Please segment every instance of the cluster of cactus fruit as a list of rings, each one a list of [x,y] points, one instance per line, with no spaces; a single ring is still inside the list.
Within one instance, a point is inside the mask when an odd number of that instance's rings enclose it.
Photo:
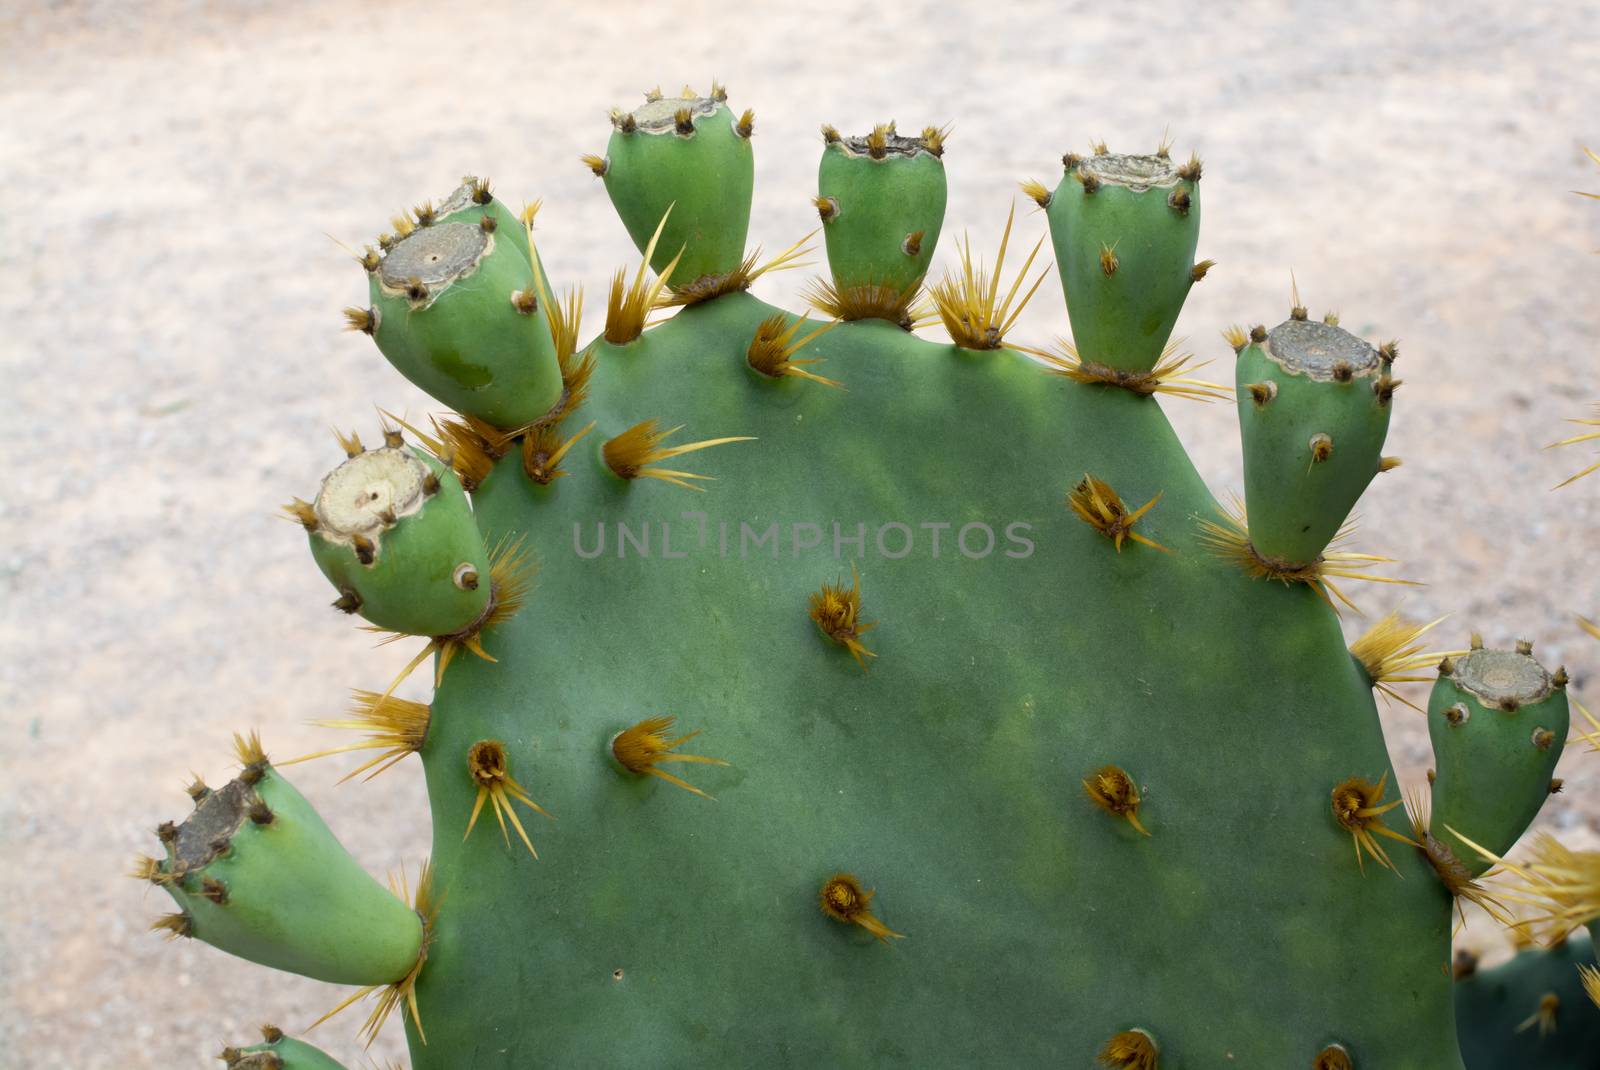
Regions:
[[[242,773],[219,790],[193,784],[194,810],[137,869],[178,903],[157,926],[261,964],[344,985],[373,998],[366,1037],[400,1007],[414,1067],[805,1065],[1412,1068],[1590,1066],[1600,1038],[1600,978],[1582,928],[1600,916],[1600,859],[1542,840],[1530,860],[1505,859],[1548,795],[1570,730],[1566,671],[1541,667],[1531,648],[1436,650],[1392,612],[1347,650],[1338,610],[1388,559],[1348,549],[1351,510],[1372,479],[1400,462],[1381,453],[1396,394],[1396,346],[1368,343],[1299,305],[1276,328],[1229,329],[1237,383],[1208,383],[1169,338],[1189,289],[1213,265],[1197,258],[1202,163],[1154,155],[1067,154],[1057,188],[1023,184],[1045,214],[1074,342],[1036,350],[1008,336],[1050,268],[1005,273],[1012,218],[991,271],[962,246],[959,268],[928,282],[945,212],[944,131],[825,134],[816,201],[830,272],[807,292],[822,321],[786,314],[746,292],[765,271],[796,266],[805,239],[769,261],[747,251],[754,121],[717,87],[616,112],[605,156],[586,157],[645,260],[612,281],[602,336],[580,346],[581,293],[554,294],[532,238],[535,207],[513,212],[478,178],[402,217],[363,255],[371,303],[346,315],[403,375],[451,410],[426,426],[391,416],[375,449],[353,436],[313,500],[290,503],[342,611],[421,648],[399,678],[356,693],[343,728],[369,777],[416,753],[427,775],[435,849],[415,881],[381,886],[350,857],[253,735],[237,738]],[[1243,502],[1214,502],[1163,417],[1159,399],[1236,398],[1244,451]],[[1402,682],[1436,676],[1427,714],[1436,766],[1407,802],[1389,767],[1374,700]],[[1483,972],[1450,952],[1459,903],[1472,902],[1549,946]],[[294,1070],[338,1064],[270,1026],[263,1044],[222,1053],[230,1068]],[[432,702],[401,700],[397,684],[431,659]],[[951,344],[916,335],[940,322]]]

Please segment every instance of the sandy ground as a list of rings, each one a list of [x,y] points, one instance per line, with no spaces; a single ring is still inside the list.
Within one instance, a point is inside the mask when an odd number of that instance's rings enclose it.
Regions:
[[[1181,5],[1125,22],[1129,6],[1045,3],[862,6],[597,3],[581,5],[26,4],[12,0],[0,8],[0,220],[9,283],[0,288],[0,644],[0,1066],[15,1067],[199,1066],[265,1019],[298,1031],[342,996],[338,989],[241,964],[199,944],[168,945],[144,930],[166,899],[122,875],[160,818],[182,814],[187,774],[229,775],[229,732],[258,725],[279,755],[328,744],[305,720],[337,711],[346,685],[384,678],[409,652],[379,651],[337,615],[296,531],[271,514],[291,493],[309,496],[336,455],[329,425],[371,427],[374,403],[418,413],[430,407],[358,336],[339,333],[341,305],[364,302],[365,280],[335,241],[367,241],[394,209],[444,192],[464,170],[492,175],[508,201],[543,196],[542,250],[556,280],[587,283],[592,307],[610,270],[636,255],[578,154],[602,150],[607,106],[634,101],[647,84],[720,79],[757,112],[757,197],[751,240],[779,249],[811,228],[818,123],[951,122],[949,235],[967,228],[991,250],[1020,177],[1056,178],[1060,153],[1103,136],[1116,148],[1151,149],[1165,130],[1206,157],[1204,254],[1220,262],[1192,297],[1178,329],[1203,356],[1227,358],[1219,328],[1284,315],[1292,269],[1314,311],[1335,306],[1359,333],[1402,339],[1404,380],[1390,447],[1407,461],[1364,502],[1363,548],[1404,559],[1412,615],[1454,614],[1442,632],[1454,644],[1471,625],[1499,643],[1525,634],[1600,700],[1600,648],[1579,636],[1571,615],[1600,613],[1600,479],[1555,495],[1548,488],[1589,458],[1539,451],[1598,398],[1600,206],[1569,191],[1600,186],[1579,145],[1600,143],[1600,9],[1594,3],[1461,5],[1417,3]],[[328,762],[296,778],[356,856],[377,873],[422,858],[430,838],[419,770],[403,766],[372,785],[335,787],[340,767]],[[1214,488],[1238,487],[1237,429],[1226,405],[1168,407]],[[1569,786],[1540,819],[1579,844],[1600,834],[1600,757],[1572,752],[1561,766]],[[1414,783],[1428,760],[1422,720],[1401,709],[1387,715],[1396,765]],[[1018,332],[1038,343],[1066,330],[1060,292],[1048,282]],[[348,1020],[316,1035],[351,1066],[365,1066]],[[763,280],[759,292],[790,302],[805,273]],[[393,1023],[371,1057],[397,1056],[403,1043]],[[1388,588],[1363,596],[1371,610],[1389,608]],[[1019,212],[1025,236],[1043,231],[1037,215]]]

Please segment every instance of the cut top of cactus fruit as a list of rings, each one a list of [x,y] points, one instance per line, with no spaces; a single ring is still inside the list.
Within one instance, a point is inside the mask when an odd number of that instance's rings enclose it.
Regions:
[[[678,112],[687,109],[691,120],[714,115],[721,105],[720,100],[704,97],[667,97],[659,99],[647,101],[631,113],[638,131],[651,134],[676,133],[678,126]]]
[[[487,184],[469,176],[439,204],[436,214],[441,220],[458,212],[482,206],[488,198],[488,189]]]
[[[1077,165],[1081,173],[1098,179],[1101,184],[1123,186],[1134,192],[1141,192],[1153,188],[1167,188],[1177,185],[1182,177],[1168,157],[1153,155],[1128,155],[1112,153],[1101,153],[1082,158]]]
[[[1531,656],[1516,651],[1479,649],[1454,660],[1451,678],[1455,685],[1472,693],[1485,706],[1511,710],[1540,702],[1551,694],[1554,684],[1551,675]]]
[[[318,533],[333,542],[352,543],[354,536],[361,535],[378,542],[386,528],[399,518],[417,513],[424,506],[429,468],[405,447],[384,447],[363,452],[351,457],[325,477],[313,507],[320,522]]]
[[[193,813],[178,827],[173,846],[172,873],[177,876],[202,869],[227,849],[230,842],[257,798],[251,786],[237,778],[220,789],[209,792],[200,800]]]
[[[1335,325],[1319,321],[1291,318],[1273,328],[1262,348],[1266,355],[1288,372],[1316,380],[1326,381],[1371,375],[1381,371],[1382,360],[1378,350],[1367,342]]]
[[[413,308],[426,307],[453,283],[470,275],[494,249],[494,236],[483,227],[464,223],[437,223],[430,226],[417,228],[394,245],[380,263],[377,278],[382,291],[391,296],[409,298]]]
[[[248,1053],[238,1053],[226,1063],[228,1070],[280,1070],[284,1065],[283,1061],[276,1053],[269,1051],[259,1051]],[[225,1057],[230,1053],[224,1052]]]
[[[877,159],[897,157],[913,157],[923,153],[938,160],[940,155],[931,151],[924,137],[907,137],[891,131],[884,131],[880,137],[874,134],[843,137],[830,143],[837,146],[849,155]]]

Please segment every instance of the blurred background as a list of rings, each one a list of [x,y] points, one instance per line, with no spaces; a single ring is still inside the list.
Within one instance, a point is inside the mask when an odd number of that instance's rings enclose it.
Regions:
[[[1029,246],[1045,227],[1016,182],[1059,178],[1061,153],[1103,137],[1115,151],[1152,151],[1164,133],[1205,159],[1203,255],[1219,264],[1191,295],[1177,332],[1231,380],[1223,326],[1284,319],[1293,271],[1307,304],[1371,339],[1400,338],[1403,380],[1388,450],[1405,458],[1364,500],[1360,549],[1395,556],[1425,588],[1360,590],[1369,618],[1403,603],[1452,647],[1476,627],[1494,644],[1526,636],[1600,705],[1600,648],[1574,626],[1573,614],[1600,615],[1600,475],[1558,493],[1551,486],[1596,458],[1582,448],[1542,452],[1600,397],[1600,204],[1572,194],[1600,183],[1581,146],[1600,146],[1600,5],[1438,3],[995,4],[413,3],[28,3],[0,1],[0,244],[8,265],[0,303],[0,1067],[200,1067],[269,1020],[298,1033],[346,993],[145,932],[167,897],[123,875],[159,820],[184,814],[191,771],[220,784],[233,772],[230,732],[261,727],[269,753],[295,755],[334,743],[306,720],[339,713],[348,687],[387,680],[412,650],[380,649],[336,612],[298,530],[273,515],[340,459],[329,427],[376,430],[375,404],[416,416],[436,408],[388,368],[368,339],[341,332],[340,306],[366,303],[366,280],[349,256],[402,207],[445,194],[465,171],[489,175],[508,204],[543,197],[537,238],[555,282],[586,285],[595,333],[610,271],[638,257],[579,154],[604,151],[609,106],[635,106],[646,88],[727,83],[735,109],[756,109],[757,184],[751,241],[777,251],[812,229],[819,122],[857,132],[894,117],[904,129],[951,122],[948,215],[936,264],[949,265],[963,230],[990,259],[1010,204]],[[355,856],[377,874],[424,857],[430,832],[419,766],[406,762],[371,784],[334,784],[349,764],[336,759],[298,768],[296,780]],[[1240,487],[1237,430],[1228,405],[1163,403],[1215,492]],[[1540,819],[1575,847],[1600,843],[1600,757],[1575,746],[1561,764],[1567,786]],[[1398,706],[1383,713],[1401,783],[1420,782],[1429,758],[1423,718]],[[402,1055],[398,1022],[363,1056],[353,1010],[312,1036],[354,1068]],[[1012,337],[1042,345],[1067,329],[1053,270]],[[756,292],[789,305],[814,267],[762,278]],[[1498,934],[1475,924],[1466,938],[1488,946]]]

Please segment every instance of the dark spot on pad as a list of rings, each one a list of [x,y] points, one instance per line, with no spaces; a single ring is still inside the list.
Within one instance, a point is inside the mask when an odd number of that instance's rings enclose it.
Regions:
[[[445,375],[464,388],[472,390],[481,390],[491,385],[495,379],[491,369],[483,365],[468,362],[458,352],[448,351],[431,354],[431,363],[441,373]]]

